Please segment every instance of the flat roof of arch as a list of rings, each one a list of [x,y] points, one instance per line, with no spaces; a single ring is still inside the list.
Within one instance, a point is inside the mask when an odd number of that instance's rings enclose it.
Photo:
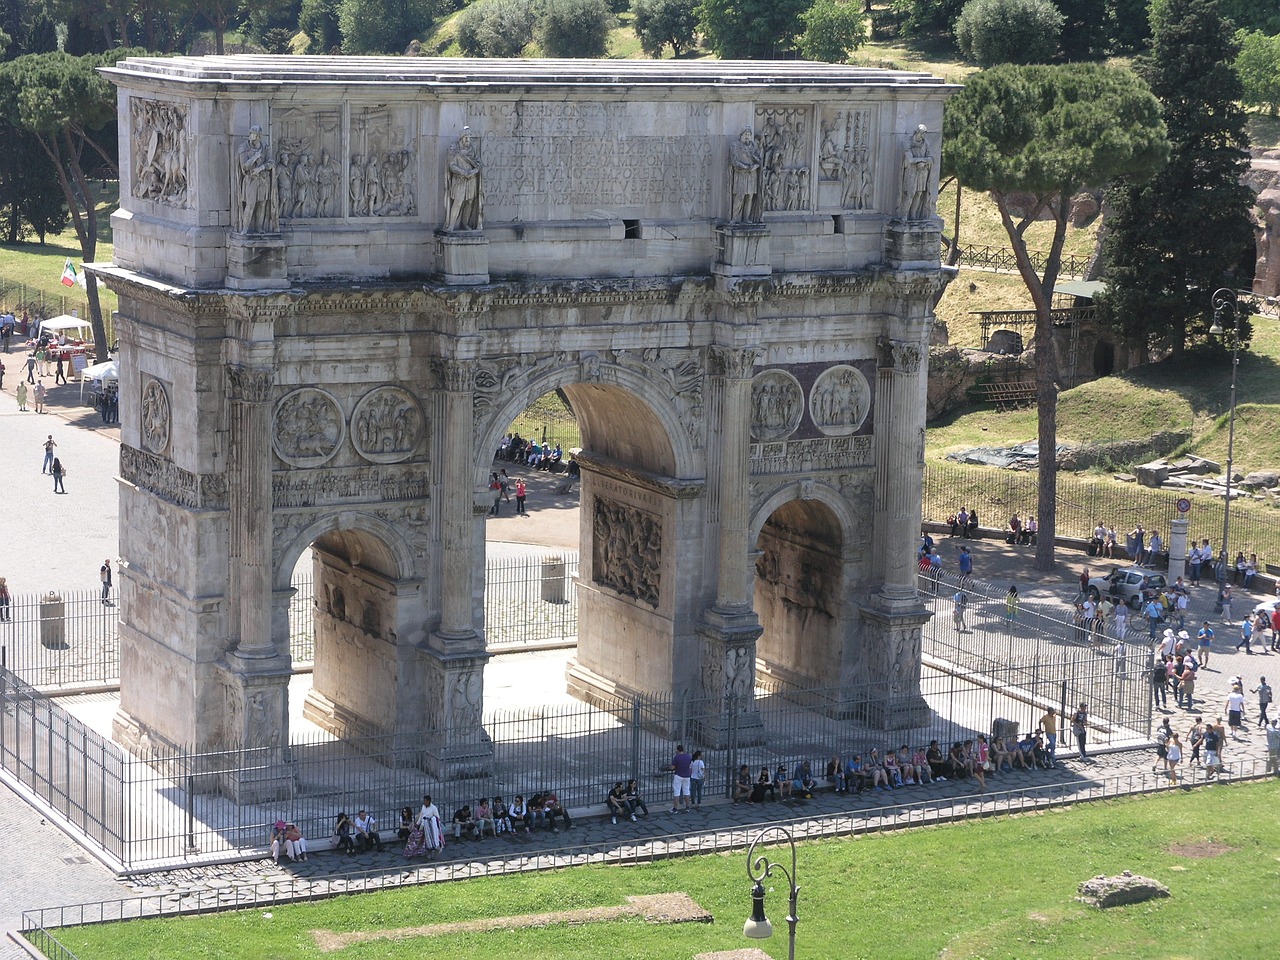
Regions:
[[[928,87],[946,90],[955,86],[929,73],[796,61],[501,59],[430,58],[407,56],[359,57],[333,56],[235,55],[230,56],[130,57],[102,71],[117,81],[126,77],[162,79],[187,83],[266,85],[312,84],[437,86],[447,88],[595,88],[623,86],[770,88]]]

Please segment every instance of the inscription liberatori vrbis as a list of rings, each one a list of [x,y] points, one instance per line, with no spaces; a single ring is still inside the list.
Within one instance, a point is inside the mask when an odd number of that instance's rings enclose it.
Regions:
[[[639,117],[636,104],[579,102],[522,102],[518,103],[471,103],[467,109],[468,124],[482,132],[485,158],[485,205],[501,219],[523,217],[522,210],[569,204],[576,207],[674,204],[688,215],[703,211],[711,199],[713,140],[705,134],[637,136],[637,130],[663,130],[665,126]]]

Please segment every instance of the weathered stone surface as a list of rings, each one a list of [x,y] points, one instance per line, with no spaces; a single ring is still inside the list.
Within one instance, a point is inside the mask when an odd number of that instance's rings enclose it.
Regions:
[[[1240,481],[1241,485],[1251,487],[1273,488],[1280,484],[1280,472],[1271,470],[1253,472],[1243,477]]]
[[[1129,464],[1142,459],[1166,454],[1190,440],[1190,433],[1179,431],[1163,431],[1149,438],[1134,440],[1114,441],[1070,448],[1059,459],[1059,465],[1062,469],[1083,470],[1104,464],[1117,465]],[[1178,463],[1170,466],[1171,472],[1179,468]]]
[[[1169,889],[1158,881],[1126,871],[1117,876],[1109,877],[1101,875],[1081,883],[1079,889],[1079,899],[1100,908],[1107,908],[1132,904],[1171,896]]]
[[[1140,485],[1157,488],[1163,485],[1169,475],[1169,464],[1163,460],[1158,460],[1134,466],[1134,472]]]
[[[1000,329],[992,333],[985,347],[988,352],[1004,355],[1009,354],[1017,355],[1022,353],[1024,348],[1023,337],[1015,331]]]

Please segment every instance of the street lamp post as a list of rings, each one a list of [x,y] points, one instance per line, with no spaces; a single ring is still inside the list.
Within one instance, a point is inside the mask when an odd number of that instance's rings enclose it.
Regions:
[[[1230,557],[1228,546],[1229,542],[1234,439],[1240,334],[1240,320],[1238,295],[1230,288],[1220,288],[1213,293],[1212,300],[1214,319],[1209,331],[1210,335],[1220,336],[1225,333],[1221,323],[1222,315],[1229,310],[1233,326],[1231,378],[1229,412],[1229,431],[1226,467],[1226,480],[1221,555],[1217,579],[1220,591],[1227,574],[1227,567]]]
[[[764,911],[765,892],[764,881],[773,877],[775,871],[786,878],[789,886],[789,913],[786,919],[789,927],[789,960],[794,960],[799,887],[796,882],[796,845],[793,837],[788,830],[779,826],[769,826],[761,830],[752,841],[747,852],[747,872],[752,884],[752,916],[745,922],[743,930],[744,936],[754,939],[765,939],[772,936],[773,928]],[[789,872],[783,863],[770,860],[766,852],[756,853],[756,848],[771,834],[779,834],[789,843],[791,854],[791,866]]]

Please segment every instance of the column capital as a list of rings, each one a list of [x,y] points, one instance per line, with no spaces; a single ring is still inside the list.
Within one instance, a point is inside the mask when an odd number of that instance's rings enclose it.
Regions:
[[[441,357],[432,360],[432,366],[444,390],[453,393],[473,393],[477,366],[475,360],[462,360]]]
[[[879,354],[879,367],[906,374],[913,374],[919,371],[925,356],[925,349],[918,342],[896,340],[883,336],[878,342]]]
[[[256,369],[238,365],[230,365],[226,368],[227,378],[227,394],[230,399],[253,403],[264,403],[270,401],[274,377],[273,372],[268,369]]]
[[[744,347],[732,347],[715,345],[709,349],[709,367],[712,375],[732,380],[751,380],[755,365],[763,355],[763,349],[757,345],[751,345]]]

